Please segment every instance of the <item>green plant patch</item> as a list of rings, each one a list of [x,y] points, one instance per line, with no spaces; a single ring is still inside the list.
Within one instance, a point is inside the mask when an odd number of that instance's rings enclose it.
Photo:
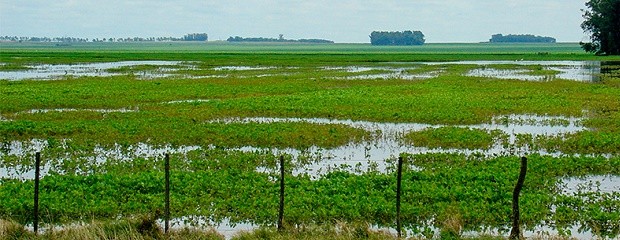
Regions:
[[[410,132],[403,137],[406,142],[416,146],[432,148],[442,148],[447,149],[451,148],[458,149],[490,149],[496,142],[507,141],[507,135],[499,130],[494,130],[492,131],[468,128],[449,126],[450,127],[428,128],[422,131]]]

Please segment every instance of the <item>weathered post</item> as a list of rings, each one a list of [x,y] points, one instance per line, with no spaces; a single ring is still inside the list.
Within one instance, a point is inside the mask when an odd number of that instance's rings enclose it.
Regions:
[[[41,159],[40,152],[36,152],[35,155],[35,167],[34,198],[34,217],[33,226],[35,235],[39,234],[38,233],[39,217],[39,193],[40,171],[40,165]]]
[[[397,224],[396,228],[398,236],[398,238],[402,238],[401,229],[400,213],[401,203],[401,189],[402,171],[402,167],[403,159],[404,158],[400,157],[398,158],[397,179],[396,200],[396,224]]]
[[[170,157],[168,153],[166,153],[165,156],[165,214],[164,212],[165,216],[164,215],[165,221],[165,225],[164,230],[165,234],[167,234],[169,230],[170,210]]]
[[[512,216],[512,229],[509,238],[512,239],[520,239],[521,237],[520,223],[519,200],[519,195],[521,190],[523,186],[526,175],[527,167],[527,158],[522,156],[521,161],[520,174],[516,185],[513,193],[512,206],[513,215]]]
[[[284,178],[285,174],[284,165],[284,156],[280,156],[280,195],[278,221],[277,226],[278,224],[278,231],[282,231],[283,229],[283,224],[284,204],[284,198],[285,182]]]

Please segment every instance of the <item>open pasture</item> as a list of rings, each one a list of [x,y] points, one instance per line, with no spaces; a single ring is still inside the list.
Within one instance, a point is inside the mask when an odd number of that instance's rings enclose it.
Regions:
[[[343,221],[391,228],[395,227],[395,158],[404,157],[402,220],[409,234],[423,237],[491,233],[505,235],[510,224],[511,193],[518,176],[520,156],[528,156],[530,163],[521,199],[521,219],[529,234],[540,230],[562,235],[617,237],[620,233],[620,76],[615,57],[602,57],[581,53],[577,44],[430,44],[418,47],[376,47],[360,44],[308,45],[259,44],[101,43],[71,45],[0,43],[0,200],[0,218],[24,224],[32,223],[32,184],[34,152],[42,152],[44,177],[41,182],[41,218],[45,224],[60,224],[153,214],[163,209],[163,153],[172,155],[172,217],[201,225],[248,223],[268,227],[276,223],[278,206],[277,157],[284,154],[288,166],[285,220],[289,225],[334,225]]]

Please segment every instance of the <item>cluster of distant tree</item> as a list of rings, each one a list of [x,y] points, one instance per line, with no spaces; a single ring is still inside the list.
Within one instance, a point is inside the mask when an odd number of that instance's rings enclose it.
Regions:
[[[64,37],[57,37],[53,38],[47,37],[28,37],[8,36],[0,36],[0,41],[11,42],[88,42],[89,40],[88,38],[84,38]]]
[[[52,38],[48,37],[29,37],[7,36],[0,36],[0,41],[17,42],[55,42],[66,43],[89,42],[155,42],[178,41],[207,41],[209,36],[205,33],[193,33],[191,34],[187,34],[182,37],[146,37],[148,38],[138,37],[116,38],[112,37],[108,38],[98,38],[90,39],[86,38],[64,37],[56,37]]]
[[[297,43],[334,43],[334,42],[330,40],[320,39],[300,39],[296,40],[292,39],[284,39],[283,35],[281,33],[279,37],[280,38],[267,38],[259,37],[245,38],[237,36],[233,37],[232,36],[227,39],[228,42],[276,42]]]
[[[208,35],[205,33],[191,33],[193,34],[188,34],[183,37],[183,40],[186,41],[208,41]]]
[[[424,34],[420,31],[405,31],[401,32],[397,31],[393,32],[383,31],[373,31],[370,36],[370,40],[372,45],[422,45],[425,43]]]
[[[557,39],[550,37],[537,36],[530,34],[522,34],[518,35],[510,34],[505,36],[501,34],[495,34],[491,36],[493,37],[489,40],[489,42],[494,43],[555,43]]]

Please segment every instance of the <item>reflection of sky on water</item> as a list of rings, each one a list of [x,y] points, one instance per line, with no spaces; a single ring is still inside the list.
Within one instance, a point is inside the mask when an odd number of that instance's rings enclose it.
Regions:
[[[620,176],[606,175],[592,175],[594,176],[572,177],[562,179],[560,186],[562,190],[562,194],[568,195],[575,194],[581,192],[587,193],[588,192],[611,193],[615,192],[618,193],[620,192]]]
[[[543,81],[557,79],[562,79],[587,82],[591,81],[593,82],[598,80],[598,75],[601,71],[601,62],[595,61],[460,61],[458,62],[447,62],[425,63],[429,65],[448,65],[452,64],[473,65],[478,65],[483,67],[469,71],[466,75],[469,76],[486,77],[504,79],[513,79],[533,81]],[[512,70],[500,69],[494,69],[491,65],[508,65],[531,66],[540,66],[544,69],[557,71],[560,73],[549,76],[531,75],[526,74],[530,71],[523,69]]]
[[[362,172],[374,167],[383,173],[393,166],[393,160],[401,153],[420,153],[445,152],[471,154],[479,154],[490,156],[497,154],[520,154],[518,150],[508,149],[499,144],[488,150],[429,149],[422,147],[409,146],[398,140],[400,136],[412,131],[418,131],[428,128],[438,128],[444,125],[437,125],[413,123],[385,123],[361,121],[324,119],[314,118],[240,118],[238,119],[223,119],[215,122],[235,123],[307,122],[313,124],[341,124],[366,130],[375,134],[373,139],[357,143],[352,143],[333,149],[327,149],[313,148],[302,151],[294,149],[264,149],[252,147],[244,147],[230,150],[269,152],[277,154],[290,154],[296,159],[301,159],[305,156],[315,160],[309,164],[296,163],[304,166],[297,169],[292,174],[307,174],[316,177],[333,169],[343,169],[341,165],[346,165],[348,170],[353,171],[357,168]],[[549,116],[519,115],[507,115],[494,118],[490,124],[464,125],[458,127],[491,130],[499,130],[509,135],[513,144],[515,134],[552,135],[577,132],[585,129],[580,122],[584,119]],[[185,154],[191,151],[199,151],[203,147],[193,146],[170,147],[172,146],[157,147],[143,143],[125,147],[117,145],[113,148],[96,147],[90,161],[102,163],[110,159],[129,161],[135,158],[160,158],[166,153],[177,154]],[[572,178],[562,179],[564,184],[560,186],[565,194],[573,193],[579,189],[586,191],[596,191],[611,192],[620,190],[620,176],[588,176],[581,178]],[[46,140],[36,139],[29,142],[13,141],[2,147],[9,150],[5,154],[15,156],[32,157],[34,153],[45,149],[48,145]],[[214,226],[215,230],[224,235],[227,240],[241,231],[251,231],[259,227],[251,223],[231,224],[225,220],[219,224],[203,221],[199,226]],[[0,177],[32,179],[34,175],[34,170],[23,171],[18,168],[0,166]],[[526,231],[525,236],[532,236],[542,233],[557,234],[557,230],[544,226],[537,226],[534,231]],[[594,236],[590,232],[582,233],[577,233],[577,226],[571,229],[578,239],[588,239]],[[182,218],[172,220],[173,226],[180,228],[188,226]],[[261,167],[256,171],[277,173],[277,169],[272,169]],[[41,174],[45,175],[49,170],[50,166],[45,166]],[[476,231],[464,234],[477,235]],[[162,220],[157,223],[163,225]],[[548,153],[539,152],[544,155]]]
[[[512,155],[519,155],[533,153],[527,149],[514,149],[513,145],[517,134],[530,134],[534,137],[543,135],[548,136],[577,132],[585,129],[581,124],[582,118],[571,118],[548,116],[514,115],[495,117],[491,123],[472,125],[462,125],[457,127],[488,130],[500,130],[509,136],[508,144],[497,143],[488,150],[478,149],[471,150],[463,149],[453,149],[429,148],[408,144],[401,140],[402,136],[410,132],[431,128],[443,127],[445,125],[437,125],[414,123],[386,123],[362,121],[324,119],[316,118],[260,118],[224,119],[213,122],[234,123],[246,123],[303,122],[314,124],[340,124],[365,130],[371,133],[372,137],[361,142],[351,143],[332,149],[313,147],[303,150],[291,149],[260,148],[249,146],[230,149],[251,152],[271,152],[277,155],[284,154],[292,155],[297,160],[295,174],[308,174],[312,176],[317,176],[335,169],[345,166],[352,171],[356,169],[363,171],[374,169],[384,172],[392,165],[394,160],[402,153],[452,153],[475,154],[483,156]],[[197,146],[184,146],[176,148],[168,146],[162,148],[143,143],[126,147],[118,145],[111,149],[98,147],[93,150],[92,162],[104,162],[108,159],[118,159],[127,161],[139,157],[143,158],[160,157],[165,153],[185,153],[202,148]],[[0,152],[0,158],[4,154],[16,156],[27,156],[43,149],[48,143],[44,140],[34,140],[30,142],[13,141],[4,144],[3,149],[10,149],[4,153]],[[32,174],[28,172],[23,174],[11,167],[5,166],[0,166],[0,177],[25,178],[32,178]],[[558,156],[562,153],[549,153],[540,150],[538,154]],[[272,172],[276,170],[262,168],[258,171]]]
[[[514,155],[532,153],[526,149],[512,149],[509,145],[507,149],[503,144],[498,143],[488,150],[446,149],[437,148],[433,149],[408,144],[399,139],[404,135],[410,132],[431,128],[443,127],[445,125],[436,125],[413,123],[385,123],[345,120],[337,120],[310,118],[245,118],[243,119],[226,119],[221,122],[239,122],[243,123],[256,122],[261,123],[284,122],[305,122],[315,124],[341,124],[375,133],[372,139],[367,140],[357,143],[352,143],[332,149],[325,149],[314,147],[302,151],[295,149],[265,149],[253,147],[244,147],[239,150],[251,152],[255,151],[268,150],[273,152],[277,155],[282,154],[292,155],[296,159],[308,159],[315,160],[310,164],[297,163],[303,168],[296,169],[293,174],[308,174],[312,176],[317,176],[346,165],[351,170],[359,169],[365,171],[371,168],[384,172],[401,153],[449,153],[480,154],[485,156],[508,155]],[[541,116],[517,115],[509,115],[494,119],[493,123],[473,125],[462,125],[458,127],[488,130],[499,130],[508,135],[510,146],[514,142],[517,134],[530,134],[534,137],[543,135],[548,136],[569,133],[573,133],[586,129],[580,125],[581,118],[572,118]],[[552,154],[540,150],[541,155],[547,155]],[[566,124],[550,124],[553,122],[563,122]],[[262,171],[276,171],[274,170],[260,169]]]
[[[482,68],[473,69],[464,75],[469,76],[486,77],[502,79],[515,79],[533,81],[544,81],[556,79],[562,79],[578,81],[598,81],[598,75],[601,71],[601,62],[591,61],[460,61],[458,62],[435,62],[413,63],[380,63],[380,66],[354,66],[332,67],[321,67],[321,70],[346,72],[354,74],[346,77],[335,77],[339,79],[362,80],[367,79],[401,79],[410,80],[434,78],[441,75],[443,71],[437,70],[415,73],[409,73],[408,71],[417,69],[422,65],[478,65]],[[115,73],[108,70],[124,67],[129,67],[141,65],[168,66],[175,66],[181,69],[196,69],[195,65],[189,65],[179,61],[123,61],[119,62],[90,63],[76,64],[45,64],[28,66],[32,69],[17,71],[0,71],[0,79],[11,80],[15,81],[28,79],[41,80],[61,79],[66,77],[97,76],[102,77],[120,75],[124,75],[128,73]],[[135,74],[142,79],[148,79],[168,77],[193,78],[217,78],[230,77],[226,74],[214,74],[195,76],[168,73],[165,68],[157,70],[149,70],[139,71]],[[544,69],[558,71],[557,74],[545,76],[527,74],[529,70],[522,69],[518,70],[493,69],[492,65],[540,66]],[[278,67],[268,66],[218,66],[210,69],[220,72],[251,71],[278,69]],[[287,72],[269,74],[260,74],[253,76],[238,76],[241,77],[262,77],[287,75]],[[372,73],[372,71],[381,71],[385,73]],[[284,69],[295,69],[288,67]]]
[[[81,64],[46,64],[29,66],[31,69],[20,71],[0,71],[0,79],[13,80],[21,80],[30,79],[41,80],[58,79],[70,76],[79,77],[85,76],[94,77],[103,77],[120,75],[124,75],[127,73],[118,73],[110,72],[107,70],[123,67],[128,67],[141,65],[172,66],[184,63],[179,61],[122,61],[120,62],[85,63]],[[161,76],[161,73],[156,74]]]

